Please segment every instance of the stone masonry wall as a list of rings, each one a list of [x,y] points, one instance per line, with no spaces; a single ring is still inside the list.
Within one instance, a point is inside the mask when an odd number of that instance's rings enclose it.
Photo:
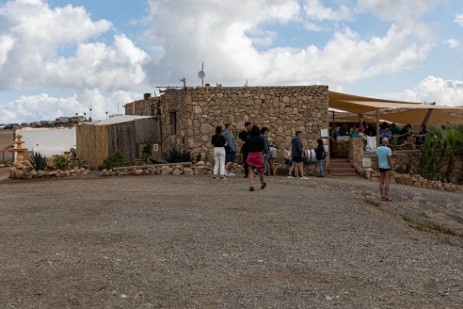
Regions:
[[[166,92],[161,96],[163,149],[167,149],[174,138],[180,148],[190,150],[195,157],[199,152],[203,158],[211,152],[212,146],[210,142],[216,126],[223,126],[228,121],[241,131],[246,120],[261,127],[265,126],[270,129],[269,140],[280,148],[286,147],[290,142],[297,129],[303,131],[302,138],[305,149],[313,149],[316,145],[316,141],[320,136],[320,128],[328,128],[328,86],[296,86],[292,87],[212,87],[190,88]],[[172,135],[172,112],[175,112],[177,135]]]

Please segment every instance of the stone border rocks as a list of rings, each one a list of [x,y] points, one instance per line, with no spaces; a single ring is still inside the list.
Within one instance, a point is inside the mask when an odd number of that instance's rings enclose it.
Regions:
[[[32,179],[41,178],[64,177],[69,177],[81,175],[87,175],[90,171],[84,168],[74,168],[66,170],[55,170],[47,171],[41,170],[37,171],[32,168],[26,164],[18,163],[9,168],[9,178],[16,179]]]
[[[403,185],[419,187],[429,189],[450,191],[451,192],[463,192],[463,185],[459,185],[451,183],[447,183],[436,180],[431,180],[427,179],[420,175],[414,174],[402,174],[395,172],[391,180],[392,183],[403,184]],[[363,176],[369,180],[379,181],[379,172],[371,168],[363,169]]]

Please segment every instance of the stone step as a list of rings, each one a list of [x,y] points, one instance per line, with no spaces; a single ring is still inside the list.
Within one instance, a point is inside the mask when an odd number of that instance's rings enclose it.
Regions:
[[[336,173],[334,172],[343,173],[356,173],[356,172],[355,168],[351,167],[341,168],[333,168],[331,167],[330,169],[331,173]]]
[[[351,163],[347,162],[348,163],[332,163],[331,161],[330,166],[332,168],[347,168],[352,167]]]
[[[357,174],[356,169],[355,169],[347,158],[335,158],[330,161],[330,172],[332,176],[340,176],[344,177],[351,176],[357,176]]]
[[[358,174],[354,172],[331,172],[331,175],[334,176],[340,176],[344,177],[351,176],[358,176]]]

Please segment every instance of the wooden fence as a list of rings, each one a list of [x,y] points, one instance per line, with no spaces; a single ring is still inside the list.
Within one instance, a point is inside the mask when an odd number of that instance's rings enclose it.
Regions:
[[[132,121],[108,125],[90,125],[84,124],[77,126],[76,136],[77,142],[77,156],[80,160],[87,161],[93,169],[99,167],[109,155],[114,152],[119,151],[127,161],[133,162],[140,157],[140,145],[147,144],[161,143],[161,129],[160,120],[154,118],[139,119]]]
[[[88,162],[92,168],[96,168],[102,164],[104,160],[108,157],[109,153],[108,142],[108,126],[99,126],[93,125],[81,124],[76,127],[76,136],[77,158],[84,161]]]

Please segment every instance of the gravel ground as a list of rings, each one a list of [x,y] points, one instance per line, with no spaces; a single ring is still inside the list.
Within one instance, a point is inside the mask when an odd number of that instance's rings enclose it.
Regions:
[[[393,203],[379,202],[377,183],[358,178],[312,178],[305,180],[267,177],[267,189],[249,192],[247,182],[239,176],[225,181],[213,180],[208,176],[151,176],[102,178],[90,176],[78,178],[23,182],[7,180],[0,184],[0,308],[463,308],[463,266],[461,262],[463,243],[463,212],[460,194],[393,185],[391,191]]]

